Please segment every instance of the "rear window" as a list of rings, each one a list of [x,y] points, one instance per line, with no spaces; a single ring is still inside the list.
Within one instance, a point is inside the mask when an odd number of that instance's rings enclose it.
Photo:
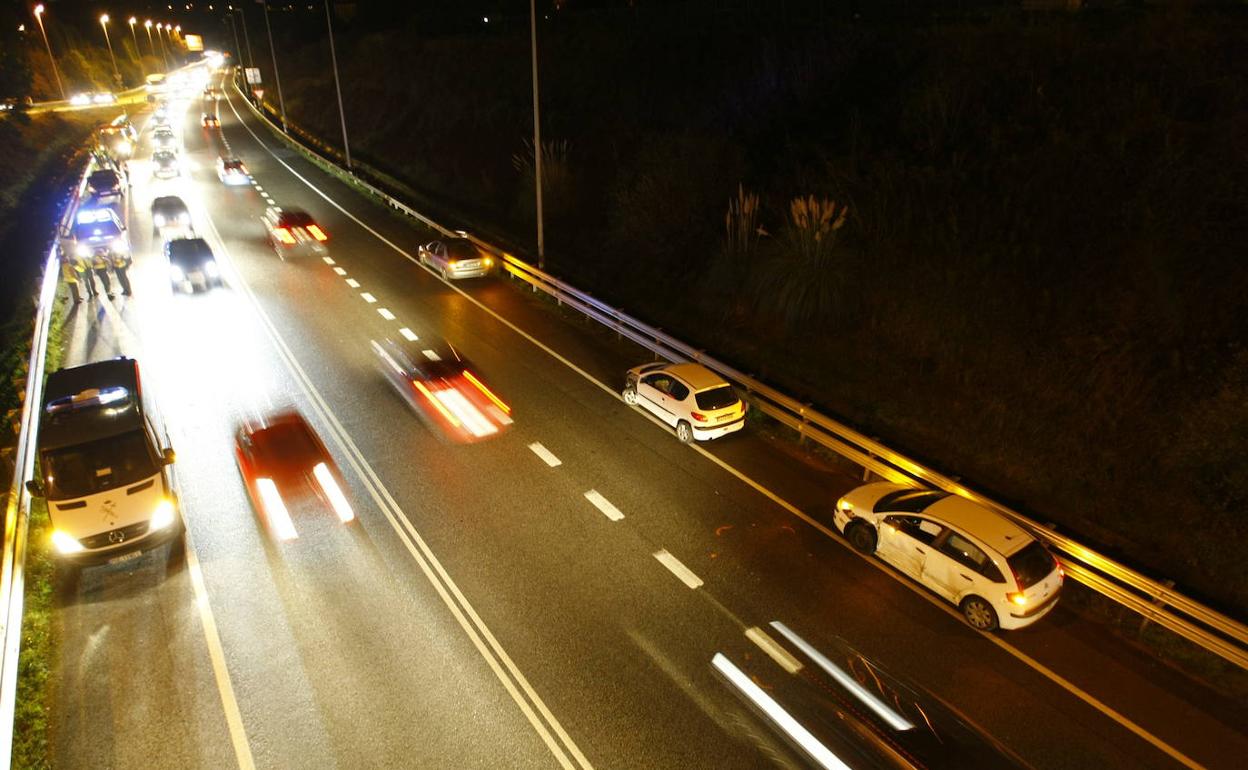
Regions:
[[[886,494],[877,502],[874,508],[875,512],[897,512],[920,513],[936,502],[948,496],[946,492],[934,490],[910,489],[903,489]]]
[[[93,189],[110,189],[119,186],[119,180],[116,174],[111,171],[102,171],[91,174],[89,178],[89,183]]]
[[[201,239],[177,239],[169,242],[169,253],[172,258],[192,258],[198,256],[211,256],[211,250],[207,243]]]
[[[1039,541],[1033,541],[1021,550],[1009,557],[1007,561],[1019,584],[1020,589],[1025,589],[1039,582],[1049,575],[1056,567],[1056,560]]]
[[[279,221],[280,225],[286,227],[306,227],[316,223],[313,219],[307,212],[299,211],[286,211],[281,214]]]
[[[462,259],[480,258],[480,253],[474,245],[470,241],[464,240],[453,240],[447,242],[447,250],[448,254],[451,258]]]
[[[695,400],[699,409],[708,410],[714,410],[726,408],[732,406],[738,402],[737,396],[729,384],[715,387],[695,393]]]

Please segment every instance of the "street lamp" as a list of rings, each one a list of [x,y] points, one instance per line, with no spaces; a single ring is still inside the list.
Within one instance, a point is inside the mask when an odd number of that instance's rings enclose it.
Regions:
[[[137,22],[137,18],[132,16],[127,20],[130,27],[135,48],[134,49],[136,62],[139,63],[144,75],[146,75],[146,71],[141,59],[141,55],[139,48],[135,26]]]
[[[345,119],[345,113],[342,100],[336,57],[329,0],[324,1],[325,6],[331,53],[331,60],[334,72],[334,76],[342,130],[347,171],[352,171],[352,164]]]
[[[63,101],[66,97],[59,75],[42,20],[42,15],[45,9],[43,4],[39,4],[34,7],[34,12],[41,31],[50,60],[54,76]]]
[[[144,24],[149,40],[149,46],[151,50],[153,57],[156,55],[155,44],[153,40],[151,31],[153,24],[151,20],[147,19]]]
[[[161,30],[167,26],[162,23],[157,23],[156,26],[157,33],[156,37],[160,45],[162,60],[164,64],[166,72],[169,70],[169,64],[166,52],[164,39],[161,35]]]
[[[246,24],[245,12],[242,7],[232,9],[239,13],[244,33],[244,40],[246,45],[247,55],[247,67],[254,67],[254,57],[252,53],[247,25]]]
[[[273,64],[275,81],[278,93],[282,121],[283,131],[288,133],[286,114],[278,70],[275,49],[273,42],[268,10],[267,0],[264,1],[265,18]]]
[[[106,41],[114,71],[114,78],[117,86],[121,86],[121,76],[119,72],[107,30],[107,24],[110,20],[108,14],[101,14],[100,21]]]
[[[540,124],[538,78],[537,38],[536,31],[535,0],[530,0],[533,102],[535,172],[538,261],[539,270],[545,268],[542,181],[542,150],[540,136]]]

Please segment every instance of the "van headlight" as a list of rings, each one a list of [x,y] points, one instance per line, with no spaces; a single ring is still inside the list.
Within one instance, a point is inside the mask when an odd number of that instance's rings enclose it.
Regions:
[[[159,228],[164,226],[166,222],[166,219],[164,215],[159,213],[154,215],[153,220],[156,227]]]
[[[175,516],[175,511],[172,501],[163,498],[156,508],[149,523],[149,531],[154,531],[166,528],[174,522]]]
[[[209,260],[204,263],[203,267],[205,274],[210,277],[215,278],[219,276],[219,268],[215,260]]]
[[[81,552],[85,550],[79,541],[64,531],[56,528],[51,535],[52,544],[60,554],[69,554]]]
[[[190,225],[190,218],[189,213],[183,212],[178,215],[178,220],[180,224],[185,225]]]
[[[180,282],[185,279],[185,275],[182,269],[176,265],[170,265],[169,272],[170,277],[173,282]]]

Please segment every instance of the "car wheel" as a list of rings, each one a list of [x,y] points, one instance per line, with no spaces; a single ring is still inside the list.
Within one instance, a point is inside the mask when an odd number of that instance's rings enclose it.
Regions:
[[[970,596],[963,600],[961,609],[966,620],[972,627],[982,631],[992,631],[998,627],[998,618],[995,609],[983,598],[976,596]]]
[[[441,276],[443,280],[449,281],[450,279],[449,271],[447,267],[442,267],[440,271]]]
[[[628,386],[622,391],[622,396],[625,403],[631,406],[637,405],[638,397],[635,387]]]
[[[877,533],[871,525],[859,522],[850,525],[846,533],[847,539],[854,549],[864,554],[871,554],[875,552],[877,543]]]
[[[694,439],[693,433],[691,425],[687,421],[681,420],[676,427],[676,434],[679,441],[686,444],[691,443]]]

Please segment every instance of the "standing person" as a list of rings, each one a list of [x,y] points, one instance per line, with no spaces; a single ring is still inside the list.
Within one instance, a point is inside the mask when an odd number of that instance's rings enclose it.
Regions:
[[[97,297],[98,293],[90,263],[87,258],[81,257],[75,253],[70,258],[73,269],[77,273],[78,283],[85,283],[87,291],[87,297],[93,299]]]
[[[62,252],[59,261],[62,279],[68,286],[75,305],[81,303],[82,299],[78,286],[78,275],[71,257]]]
[[[109,267],[109,260],[107,255],[96,252],[91,257],[91,265],[94,271],[95,275],[100,281],[107,296],[111,299],[115,297],[111,287],[111,283],[108,275]]]
[[[112,261],[114,272],[119,283],[122,289],[122,294],[126,296],[132,296],[131,287],[127,274],[127,270],[133,261],[128,253],[117,252],[113,254]]]

